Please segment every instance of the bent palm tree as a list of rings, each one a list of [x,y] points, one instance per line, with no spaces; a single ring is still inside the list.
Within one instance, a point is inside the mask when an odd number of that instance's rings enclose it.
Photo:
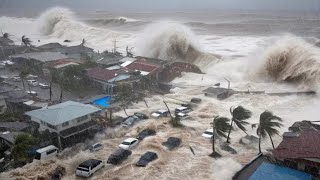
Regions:
[[[26,90],[25,85],[25,81],[26,77],[30,74],[28,73],[30,72],[23,70],[19,73],[19,77],[21,78],[23,85],[24,90]]]
[[[215,136],[218,135],[222,137],[228,138],[227,137],[226,133],[227,133],[230,126],[229,122],[230,120],[229,118],[216,116],[215,118],[214,116],[213,122],[211,124],[213,129],[212,144],[212,154],[209,155],[212,157],[221,157],[221,155],[216,152],[215,149]]]
[[[229,132],[227,138],[227,143],[229,143],[230,135],[233,125],[234,122],[236,126],[247,134],[245,126],[249,124],[249,123],[245,121],[245,120],[249,119],[252,115],[252,113],[251,111],[246,109],[241,106],[239,106],[235,108],[233,107],[230,108],[230,112],[232,116],[231,124],[229,130]]]
[[[23,45],[26,46],[32,46],[31,42],[33,42],[31,40],[24,35],[23,35],[21,40]]]
[[[275,135],[279,135],[279,131],[275,128],[281,128],[279,127],[284,126],[279,122],[282,122],[282,120],[280,117],[273,115],[273,113],[269,111],[264,111],[260,116],[260,118],[257,130],[257,134],[259,137],[259,153],[261,153],[261,138],[267,138],[265,137],[269,136],[271,142],[274,150],[274,144],[272,138]]]

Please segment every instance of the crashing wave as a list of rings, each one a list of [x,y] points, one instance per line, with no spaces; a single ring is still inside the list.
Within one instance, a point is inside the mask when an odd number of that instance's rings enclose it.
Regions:
[[[283,82],[288,82],[301,83],[311,85],[318,82],[320,75],[320,52],[318,48],[297,37],[285,37],[285,38],[277,42],[268,49],[267,50],[263,57],[263,63],[260,70],[260,75],[266,75],[276,81]]]
[[[171,22],[163,22],[159,23],[153,24],[146,28],[144,32],[138,38],[137,42],[139,54],[150,57],[162,59],[167,60],[179,60],[192,63],[200,64],[208,64],[213,61],[217,61],[217,57],[212,54],[202,52],[200,49],[197,38],[189,28],[180,24]]]

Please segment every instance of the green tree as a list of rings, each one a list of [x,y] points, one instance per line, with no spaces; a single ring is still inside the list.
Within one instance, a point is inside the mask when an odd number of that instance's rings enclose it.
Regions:
[[[233,128],[233,123],[240,129],[246,133],[246,129],[245,126],[249,124],[246,120],[250,118],[252,116],[252,112],[246,109],[241,106],[239,106],[235,108],[233,107],[230,108],[230,112],[232,117],[228,135],[227,138],[227,143],[230,143],[229,138],[230,140],[230,135],[231,131]]]
[[[12,151],[12,154],[15,162],[18,163],[26,163],[28,160],[28,156],[27,152],[36,142],[32,135],[25,133],[21,134],[20,134],[16,137]]]
[[[227,135],[226,135],[230,126],[229,122],[230,120],[229,118],[216,116],[215,118],[214,116],[213,123],[212,121],[211,125],[213,129],[212,144],[212,151],[213,151],[211,155],[209,156],[216,157],[220,157],[221,155],[216,152],[215,149],[215,136],[217,135],[222,137],[227,138]]]
[[[273,149],[275,148],[274,145],[272,138],[273,136],[278,135],[279,135],[279,131],[276,129],[279,128],[284,125],[281,124],[282,120],[280,117],[273,115],[273,113],[269,111],[264,111],[260,116],[260,117],[257,130],[256,132],[259,137],[259,153],[261,153],[261,141],[262,137],[263,139],[267,138],[268,135],[269,137],[273,147]],[[255,126],[254,124],[253,127]]]
[[[26,90],[25,85],[25,81],[26,77],[31,73],[27,72],[29,71],[23,70],[19,73],[19,77],[21,78],[23,84],[24,90]]]

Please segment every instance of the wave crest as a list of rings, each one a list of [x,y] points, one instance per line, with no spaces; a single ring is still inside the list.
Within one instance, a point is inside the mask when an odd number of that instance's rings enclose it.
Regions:
[[[299,38],[295,37],[285,37],[285,38],[277,42],[273,45],[267,50],[263,57],[263,65],[261,71],[260,70],[261,75],[266,75],[277,81],[282,82],[290,82],[306,84],[311,85],[319,81],[320,73],[320,53],[319,49],[303,40]]]
[[[169,22],[162,22],[160,23],[156,23],[149,26],[143,31],[137,41],[139,54],[150,57],[168,60],[180,60],[193,63],[199,61],[203,62],[204,61],[214,61],[218,59],[214,55],[203,53],[200,49],[197,38],[189,28],[183,25],[177,23]],[[203,64],[208,64],[207,62]]]

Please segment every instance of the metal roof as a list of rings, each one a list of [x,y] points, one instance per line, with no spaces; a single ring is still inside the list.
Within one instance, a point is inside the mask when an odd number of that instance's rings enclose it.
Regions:
[[[25,114],[31,117],[33,117],[49,124],[54,125],[62,124],[62,123],[70,121],[79,117],[80,117],[100,111],[101,109],[97,108],[94,106],[88,104],[84,104],[76,102],[71,101],[67,101],[62,103],[36,110],[30,111],[26,113]]]
[[[69,58],[67,56],[62,54],[59,52],[30,52],[32,53],[27,53],[10,56],[13,58],[17,58],[34,59],[43,62],[48,62],[63,59],[65,59]]]
[[[273,164],[263,162],[254,173],[250,176],[249,180],[260,180],[264,179],[273,180],[312,180],[312,175],[296,170],[285,167],[278,166]]]
[[[0,122],[0,129],[3,128],[9,130],[16,131],[20,131],[25,129],[29,127],[29,124],[21,122]]]

